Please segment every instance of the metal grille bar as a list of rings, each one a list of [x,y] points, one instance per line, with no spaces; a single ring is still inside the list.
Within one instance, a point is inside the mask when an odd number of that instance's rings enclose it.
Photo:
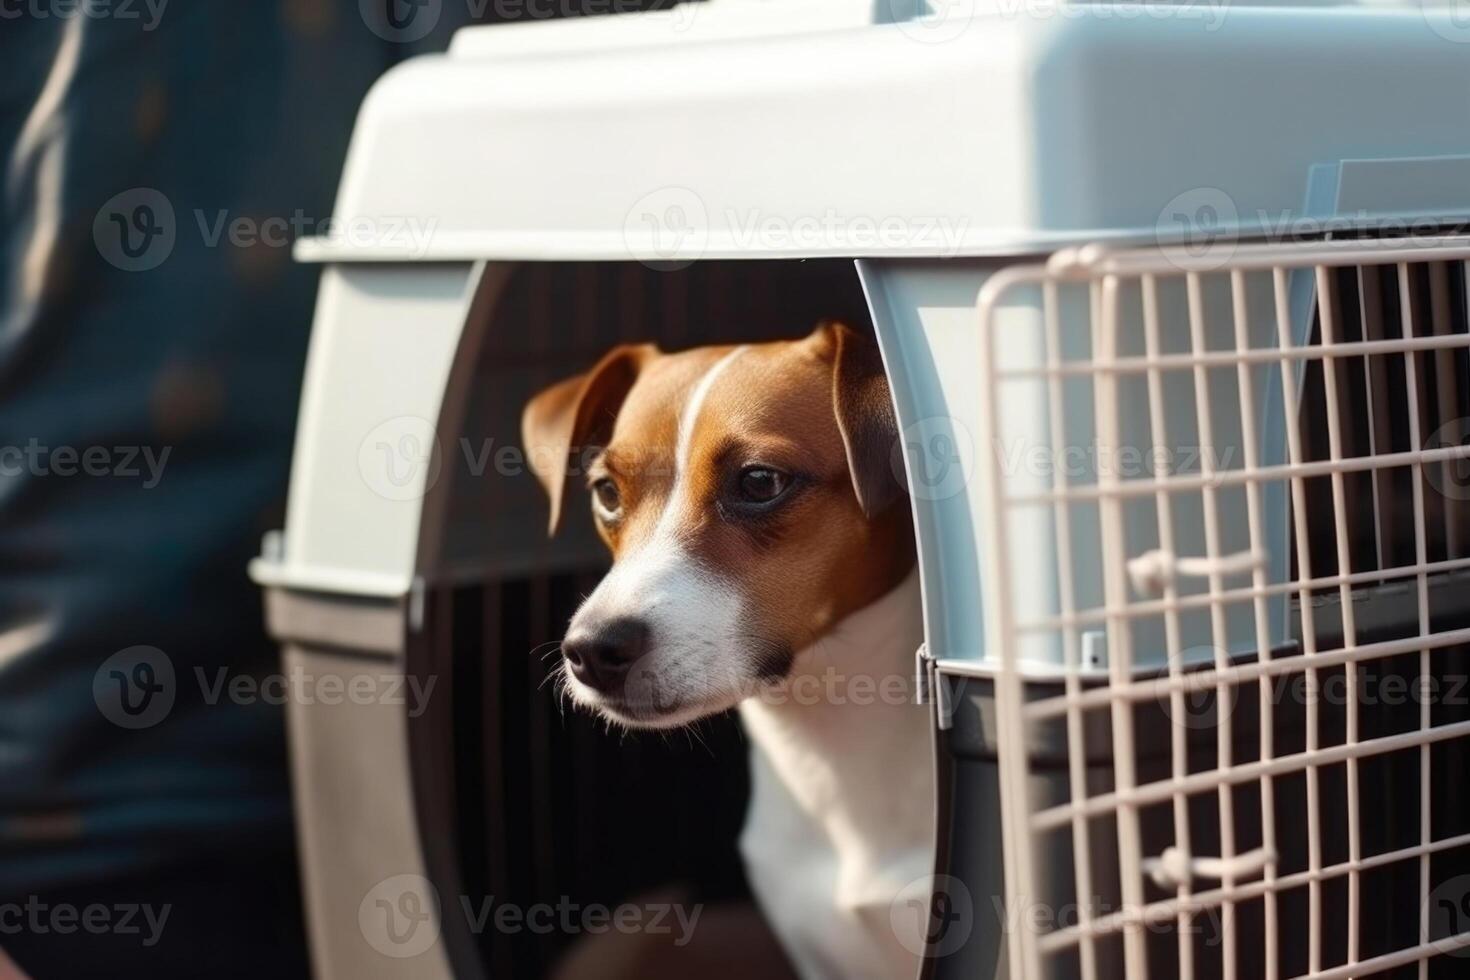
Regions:
[[[1094,246],[995,274],[981,292],[981,462],[985,496],[987,627],[996,683],[1008,905],[1018,909],[1075,903],[1075,922],[1017,928],[1009,947],[1014,976],[1106,976],[1343,977],[1412,968],[1426,979],[1435,960],[1470,948],[1470,929],[1436,930],[1430,898],[1470,855],[1470,833],[1436,811],[1435,774],[1470,757],[1470,711],[1435,701],[1432,691],[1470,647],[1467,463],[1464,417],[1470,410],[1469,237],[1241,244],[1228,259],[1171,249],[1110,250]],[[1368,876],[1406,869],[1418,907],[1409,931],[1372,921],[1379,898]],[[1018,480],[1002,439],[1025,431],[1053,455],[1049,481]],[[1405,712],[1378,699],[1369,682],[1406,673],[1420,699]],[[1020,512],[1049,514],[1047,540],[1012,540]],[[1390,771],[1418,785],[1402,799],[1385,794],[1374,782]],[[1101,636],[1107,670],[1084,670],[1081,649]],[[1201,945],[1194,927],[1201,915],[1218,917],[1218,943]],[[1157,461],[1143,473],[1127,467],[1128,450]],[[1037,345],[1010,342],[1031,322],[1041,337]],[[1065,468],[1056,456],[1081,447],[1084,464]],[[1303,928],[1285,928],[1283,917],[1304,906]],[[1045,420],[1011,417],[1040,403]],[[1039,744],[1057,745],[1061,758],[1038,757]],[[1051,858],[1061,832],[1071,858]],[[1395,838],[1403,813],[1413,836]],[[1247,925],[1259,948],[1241,945]]]

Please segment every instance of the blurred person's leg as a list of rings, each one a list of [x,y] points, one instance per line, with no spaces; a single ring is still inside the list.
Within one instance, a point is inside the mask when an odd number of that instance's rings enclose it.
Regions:
[[[277,653],[262,632],[259,594],[243,574],[264,530],[279,526],[317,270],[291,264],[288,239],[320,231],[330,212],[356,110],[370,83],[392,63],[419,51],[443,49],[453,30],[484,5],[417,5],[436,27],[413,44],[394,43],[364,24],[374,4],[358,0],[143,0],[94,4],[63,0],[0,1],[0,498],[0,906],[47,910],[28,927],[7,932],[0,915],[0,946],[34,979],[304,976],[306,966],[280,705],[230,696],[231,685],[279,671]],[[61,933],[55,920],[121,906],[170,908],[151,947],[96,912],[101,927]]]
[[[278,671],[276,651],[262,632],[259,595],[243,573],[262,531],[279,523],[317,271],[290,262],[288,239],[328,217],[354,115],[367,86],[400,52],[364,27],[356,0],[87,4],[42,2],[6,5],[0,35],[0,147],[4,152],[0,207],[0,907],[48,908],[47,916],[0,919],[0,946],[35,978],[301,976],[306,972],[281,706],[230,695],[230,682]],[[150,947],[116,921],[121,906],[172,910]]]

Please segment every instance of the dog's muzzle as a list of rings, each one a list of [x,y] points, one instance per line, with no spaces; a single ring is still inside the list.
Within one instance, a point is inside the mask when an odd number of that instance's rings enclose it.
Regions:
[[[608,694],[617,692],[622,686],[630,667],[647,652],[649,629],[643,620],[625,617],[612,620],[593,628],[568,636],[562,644],[562,653],[568,669],[579,682],[601,693]]]

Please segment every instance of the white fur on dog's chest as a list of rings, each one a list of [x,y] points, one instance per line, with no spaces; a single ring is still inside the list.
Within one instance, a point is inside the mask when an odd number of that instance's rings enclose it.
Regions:
[[[871,605],[851,615],[812,648],[799,655],[792,675],[770,696],[747,699],[739,708],[752,743],[752,797],[741,846],[754,894],[805,980],[900,980],[916,975],[919,924],[912,915],[892,913],[899,892],[933,871],[934,798],[928,711],[912,702],[912,656],[923,635],[917,574],[911,574],[903,584]]]

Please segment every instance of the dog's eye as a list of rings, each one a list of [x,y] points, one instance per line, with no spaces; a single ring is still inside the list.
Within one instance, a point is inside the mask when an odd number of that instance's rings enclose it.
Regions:
[[[603,478],[596,481],[592,486],[592,490],[598,509],[606,516],[615,516],[620,509],[621,505],[620,493],[615,482],[607,478]]]
[[[773,502],[785,493],[791,482],[788,474],[766,467],[754,466],[741,470],[738,486],[741,499],[747,503],[762,504]]]

